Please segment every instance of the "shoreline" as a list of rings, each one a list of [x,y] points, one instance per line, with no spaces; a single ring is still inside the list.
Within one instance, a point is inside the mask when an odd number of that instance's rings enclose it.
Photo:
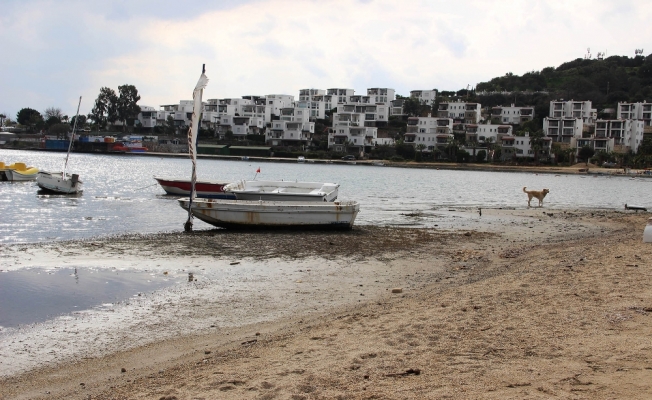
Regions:
[[[359,166],[433,169],[471,171],[502,172],[554,174],[581,174],[593,176],[604,176],[652,178],[652,175],[644,174],[645,170],[629,169],[630,173],[624,173],[620,168],[602,168],[591,164],[587,165],[580,163],[569,166],[522,166],[485,163],[443,163],[407,161],[403,162],[396,162],[385,160],[355,160],[355,164],[342,160],[306,159],[305,164],[361,165]],[[188,158],[188,153],[137,152],[133,153],[114,152],[116,153],[78,153],[82,154],[95,154],[125,156],[136,156],[170,158]],[[245,161],[251,162],[290,163],[297,163],[297,159],[291,158],[267,157],[248,156]],[[208,159],[232,161],[243,161],[243,156],[236,156],[197,154],[197,159]],[[24,151],[60,152],[62,151],[35,148],[31,149],[5,149],[9,150]],[[379,162],[384,165],[373,165]]]
[[[25,250],[35,264],[48,261],[53,265],[76,250],[86,252],[69,262],[97,263],[101,257],[119,265],[161,262],[163,270],[176,263],[180,266],[242,262],[277,268],[289,265],[281,280],[264,280],[256,291],[282,282],[275,299],[264,295],[239,303],[226,303],[211,311],[205,294],[179,308],[172,302],[165,306],[179,320],[191,321],[185,311],[190,310],[206,325],[213,323],[218,308],[235,314],[239,324],[175,334],[175,324],[155,322],[150,328],[172,332],[140,345],[100,354],[89,352],[0,379],[0,398],[160,398],[164,396],[218,398],[317,398],[343,395],[353,398],[490,398],[579,395],[592,398],[643,398],[652,394],[652,349],[648,344],[652,322],[652,291],[647,283],[652,275],[652,247],[640,242],[648,214],[599,210],[554,210],[542,216],[541,210],[487,210],[473,231],[364,227],[345,235],[312,232],[298,243],[295,235],[226,234],[204,233],[192,235],[160,234],[64,243],[2,246],[7,260],[25,264]],[[306,306],[271,320],[257,321],[251,317],[265,303],[269,312],[286,307],[277,301],[290,297],[289,304]],[[69,323],[62,328],[77,340],[92,335],[90,330],[77,330]],[[55,349],[66,345],[59,336]],[[255,249],[253,258],[241,258]],[[325,268],[319,260],[331,260]],[[344,301],[327,302],[342,296]],[[391,293],[400,286],[402,293]]]

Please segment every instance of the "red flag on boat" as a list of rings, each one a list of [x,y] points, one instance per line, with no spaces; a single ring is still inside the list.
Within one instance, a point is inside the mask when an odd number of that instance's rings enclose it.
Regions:
[[[260,173],[261,171],[259,167],[256,172],[256,173]]]

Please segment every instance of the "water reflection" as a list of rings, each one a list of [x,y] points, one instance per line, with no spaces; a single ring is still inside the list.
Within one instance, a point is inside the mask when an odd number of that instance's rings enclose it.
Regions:
[[[523,185],[533,189],[550,188],[550,194],[546,197],[545,208],[571,208],[582,207],[623,209],[626,202],[651,207],[652,179],[634,179],[608,176],[590,177],[585,176],[402,168],[310,163],[303,164],[199,159],[198,164],[198,178],[231,181],[253,178],[257,169],[262,170],[257,179],[335,182],[340,184],[339,200],[357,200],[362,206],[355,224],[433,226],[433,218],[417,219],[407,216],[419,212],[435,216],[439,221],[454,224],[456,220],[440,221],[448,216],[443,210],[451,208],[524,208],[528,203],[522,192]],[[77,196],[40,195],[35,182],[0,182],[0,243],[38,242],[52,240],[84,238],[124,233],[147,233],[182,230],[187,215],[174,199],[165,195],[152,176],[190,177],[191,166],[188,158],[168,158],[120,155],[76,154],[71,159],[71,170],[80,173],[85,185],[84,193]],[[63,155],[58,153],[28,151],[0,150],[0,160],[7,162],[22,161],[45,170],[59,168]],[[210,229],[208,225],[196,219],[194,229]]]

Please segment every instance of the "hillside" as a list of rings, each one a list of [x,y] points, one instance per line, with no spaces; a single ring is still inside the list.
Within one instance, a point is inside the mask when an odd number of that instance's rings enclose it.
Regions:
[[[505,76],[493,78],[488,82],[478,83],[472,96],[484,106],[495,106],[511,104],[535,106],[536,117],[541,120],[548,115],[549,101],[558,99],[590,100],[602,115],[607,108],[615,108],[618,102],[633,102],[652,101],[652,55],[632,57],[614,56],[603,59],[578,59],[564,63],[557,67],[547,67],[539,71],[532,71],[519,76],[508,72]],[[504,95],[500,92],[510,92]]]

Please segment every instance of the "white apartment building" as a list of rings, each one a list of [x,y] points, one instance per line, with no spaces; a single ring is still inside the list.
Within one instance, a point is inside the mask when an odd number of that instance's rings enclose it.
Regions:
[[[367,96],[369,96],[372,104],[382,104],[386,106],[390,106],[392,100],[395,100],[395,90],[388,88],[368,88],[367,91]]]
[[[270,107],[271,114],[277,115],[281,115],[281,109],[292,107],[294,100],[294,96],[288,95],[273,94],[265,96],[266,101],[266,105]]]
[[[374,127],[386,125],[389,119],[389,107],[381,104],[377,104],[360,102],[361,103],[349,103],[337,106],[337,112],[333,114],[333,127],[339,124],[343,124],[351,126],[361,126]],[[352,96],[355,100],[358,96]]]
[[[390,104],[390,116],[400,116],[404,115],[403,108],[404,100],[402,97],[401,99],[397,99],[392,101]]]
[[[169,116],[173,116],[175,127],[190,126],[192,119],[194,104],[192,100],[181,100],[179,104],[165,105],[160,105],[160,110],[157,114],[157,124],[163,126],[166,124],[167,118]]]
[[[532,149],[531,140],[527,132],[524,136],[505,136],[501,137],[501,158],[503,161],[515,158],[526,158],[535,156],[534,150]],[[539,158],[543,157],[547,158],[550,156],[551,152],[552,139],[544,137],[542,141],[542,148],[538,153]]]
[[[374,145],[380,146],[381,145],[386,145],[393,146],[395,143],[394,137],[393,139],[388,132],[378,132],[376,138],[375,140],[374,138]]]
[[[563,117],[545,117],[543,123],[543,127],[544,135],[551,138],[553,142],[561,143],[565,143],[575,148],[576,139],[581,138],[583,129],[583,121],[581,118]]]
[[[443,118],[450,118],[462,121],[468,124],[477,124],[480,122],[481,112],[481,105],[478,103],[456,102],[445,102],[439,104],[438,112],[437,116]]]
[[[299,101],[312,101],[315,96],[321,96],[326,95],[326,90],[320,89],[301,89],[299,95]]]
[[[650,127],[652,120],[652,103],[642,102],[644,103],[631,103],[619,102],[617,108],[617,119],[623,119],[642,120],[645,127]]]
[[[338,105],[337,112],[333,114],[333,125],[329,132],[328,142],[329,148],[342,152],[349,152],[354,149],[362,156],[365,151],[370,151],[371,147],[378,143],[377,130],[377,125],[378,121],[388,121],[388,106],[365,103],[348,103]],[[382,144],[387,141],[381,141]]]
[[[534,116],[534,107],[517,107],[512,103],[508,108],[507,106],[493,107],[491,110],[491,119],[497,118],[501,120],[499,121],[504,124],[513,124],[518,125],[525,122],[532,120]]]
[[[318,95],[313,97],[313,102],[319,102],[323,103],[324,112],[329,111],[335,108],[337,108],[338,104],[338,97],[334,95],[330,95],[326,94],[327,95]],[[325,112],[323,117],[318,112],[316,118],[325,118]],[[321,106],[318,107],[321,108]]]
[[[227,132],[231,131],[235,139],[244,139],[246,135],[253,134],[259,134],[265,126],[265,121],[261,118],[256,118],[241,116],[223,115],[218,118],[216,125],[217,134],[221,138],[223,138]]]
[[[349,97],[354,95],[355,93],[354,89],[342,88],[332,88],[327,90],[327,95],[336,96],[336,104],[344,104],[349,102]],[[334,106],[330,108],[336,108]]]
[[[371,148],[378,144],[389,144],[391,138],[378,138],[377,127],[335,125],[329,130],[328,141],[328,147],[334,151],[339,152],[352,153],[356,153],[359,157],[363,157],[365,152],[371,151]],[[391,139],[392,144],[394,139]]]
[[[595,150],[613,151],[621,153],[625,153],[629,151],[636,153],[641,142],[642,143],[645,126],[643,120],[635,119],[618,119],[614,120],[597,120],[595,124],[595,132],[593,136],[594,142],[588,145]],[[612,143],[611,148],[606,148],[602,146],[595,146],[608,143],[604,139],[612,139]],[[577,143],[578,148],[584,146]]]
[[[273,146],[293,146],[309,144],[313,134],[315,126],[314,122],[310,122],[310,110],[306,108],[298,108],[293,106],[283,108],[279,110],[280,120],[275,120],[271,122],[271,126],[266,133],[266,142]]]
[[[309,118],[316,119],[325,119],[326,103],[323,101],[317,101],[311,100],[313,101],[299,101],[295,103],[295,107],[307,111]]]
[[[141,110],[137,117],[137,119],[143,128],[153,128],[157,125],[157,121],[158,113],[154,107],[148,106],[140,106]]]
[[[500,139],[504,136],[511,136],[513,133],[513,128],[511,125],[483,124],[466,124],[465,126],[467,143],[475,141],[481,144],[486,144],[487,142],[500,143]]]
[[[408,118],[405,136],[405,143],[410,144],[416,147],[421,144],[426,145],[425,150],[430,151],[434,150],[438,146],[443,146],[447,144],[454,138],[453,131],[453,126],[454,122],[452,118],[439,118],[430,116],[428,117],[412,117]]]
[[[431,90],[416,90],[410,91],[410,97],[420,100],[421,104],[430,105],[434,104],[438,93],[436,89]]]
[[[581,118],[584,124],[592,125],[597,117],[597,109],[592,108],[592,101],[562,101],[551,101],[550,103],[549,118]]]

